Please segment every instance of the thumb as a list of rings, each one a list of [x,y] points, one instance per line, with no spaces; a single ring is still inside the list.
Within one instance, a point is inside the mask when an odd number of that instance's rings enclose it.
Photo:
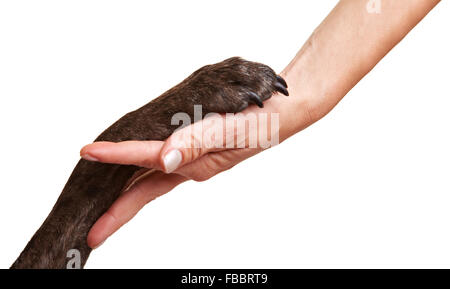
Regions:
[[[165,142],[160,152],[160,165],[166,173],[170,173],[174,171],[178,168],[199,158],[208,153],[219,151],[234,147],[234,128],[231,132],[227,132],[227,127],[226,123],[228,118],[218,114],[213,115],[193,124],[183,128],[173,133]],[[228,143],[227,139],[232,139]]]

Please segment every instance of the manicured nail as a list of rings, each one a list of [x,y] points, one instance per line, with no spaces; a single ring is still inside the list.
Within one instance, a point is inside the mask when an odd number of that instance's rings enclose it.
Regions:
[[[98,159],[88,154],[85,154],[81,156],[83,159],[90,161],[97,162],[98,160]]]
[[[106,240],[105,240],[101,242],[92,248],[92,249],[96,249],[100,247]]]
[[[176,149],[175,149],[173,150],[172,150],[164,156],[163,160],[166,173],[170,173],[177,169],[182,160],[182,155],[180,151]]]

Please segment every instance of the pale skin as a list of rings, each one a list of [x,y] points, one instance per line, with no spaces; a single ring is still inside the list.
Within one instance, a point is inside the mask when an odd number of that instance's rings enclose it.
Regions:
[[[376,13],[376,7],[366,10],[368,1],[352,0],[341,0],[314,32],[294,58],[280,74],[288,83],[290,96],[286,97],[277,93],[264,103],[264,109],[251,105],[243,114],[279,112],[279,138],[280,142],[302,130],[325,116],[398,42],[438,4],[440,0],[381,0],[380,13]],[[119,143],[98,142],[85,146],[81,151],[81,157],[107,163],[130,164],[157,171],[142,177],[130,188],[122,194],[105,214],[93,226],[87,238],[88,245],[93,248],[97,247],[122,226],[136,215],[139,210],[152,200],[168,192],[178,185],[188,180],[204,181],[221,172],[262,151],[262,148],[186,148],[191,136],[177,132],[165,141],[130,141]],[[168,165],[164,161],[164,157],[177,148],[182,156],[181,163]],[[199,122],[206,128],[217,124],[213,120],[206,119]],[[206,137],[201,135],[193,135],[197,139]]]

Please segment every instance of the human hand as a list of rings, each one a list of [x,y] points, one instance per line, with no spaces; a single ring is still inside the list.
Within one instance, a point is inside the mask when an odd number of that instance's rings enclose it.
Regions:
[[[383,14],[370,13],[365,2],[342,0],[316,30],[291,62],[280,75],[289,83],[290,98],[281,97],[277,95],[266,101],[263,109],[249,107],[244,112],[244,116],[250,118],[252,113],[279,113],[279,127],[278,134],[280,142],[318,120],[328,113],[358,81],[368,73],[440,0],[420,1],[412,1],[408,0],[383,2]],[[245,159],[263,150],[263,147],[226,148],[202,146],[196,148],[182,147],[186,141],[203,139],[205,135],[182,134],[180,130],[164,142],[154,141],[113,143],[94,143],[83,148],[80,155],[89,160],[96,160],[108,163],[130,164],[160,170],[142,178],[120,196],[108,211],[97,222],[92,228],[88,237],[88,244],[91,248],[97,246],[135,215],[148,202],[172,189],[179,184],[190,179],[202,181],[230,168]],[[209,123],[213,119],[206,119],[192,126],[204,124],[208,127],[224,128],[223,126]],[[219,144],[220,140],[206,137],[206,143]],[[180,153],[174,152],[177,147]]]
[[[276,94],[269,100],[265,102],[265,107],[261,109],[253,106],[236,115],[221,115],[217,114],[177,131],[165,141],[127,141],[119,143],[98,142],[85,146],[80,153],[83,158],[94,161],[127,165],[135,165],[143,168],[131,186],[125,190],[110,208],[93,226],[88,236],[88,245],[93,248],[98,247],[103,241],[136,215],[140,209],[155,198],[168,192],[181,183],[188,180],[204,181],[221,172],[227,170],[244,160],[276,144],[281,140],[285,139],[292,130],[291,125],[287,125],[279,120],[293,119],[292,115],[287,117],[288,110],[284,109],[289,99],[280,94]],[[284,111],[282,119],[280,111]]]

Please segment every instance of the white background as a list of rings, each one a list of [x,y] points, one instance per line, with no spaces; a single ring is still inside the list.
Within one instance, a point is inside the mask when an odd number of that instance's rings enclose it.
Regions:
[[[130,222],[91,255],[86,268],[348,268],[450,267],[450,186],[449,179],[450,148],[449,26],[449,1],[443,1],[366,77],[358,84],[328,116],[285,142],[204,183],[186,183],[148,205]],[[48,214],[79,157],[80,148],[91,141],[106,127],[125,113],[141,106],[179,82],[198,67],[237,55],[267,64],[281,72],[310,34],[338,1],[2,1],[0,5],[0,126],[1,130],[0,197],[1,242],[0,251],[0,267],[9,267]]]

